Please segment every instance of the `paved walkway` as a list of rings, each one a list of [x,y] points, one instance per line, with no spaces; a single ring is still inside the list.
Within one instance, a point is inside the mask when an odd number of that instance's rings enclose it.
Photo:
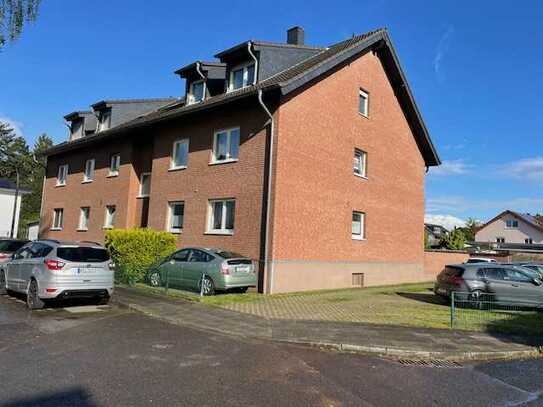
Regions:
[[[460,331],[415,328],[411,327],[344,322],[271,319],[182,300],[146,294],[137,289],[118,287],[113,300],[129,308],[177,325],[186,326],[201,330],[221,333],[229,335],[273,340],[333,348],[344,351],[351,351],[406,358],[473,359],[493,359],[534,356],[539,354],[537,346],[543,343],[528,342],[521,338]]]

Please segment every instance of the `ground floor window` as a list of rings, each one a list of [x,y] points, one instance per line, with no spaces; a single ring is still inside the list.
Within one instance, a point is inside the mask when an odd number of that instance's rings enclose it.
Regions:
[[[63,209],[61,208],[55,208],[53,214],[53,225],[52,229],[55,230],[61,230],[63,227]]]
[[[88,226],[90,214],[90,207],[81,207],[80,210],[80,217],[78,230],[88,230]]]
[[[173,233],[179,233],[183,230],[184,210],[184,202],[179,201],[175,202],[169,202],[169,214],[168,219],[169,231]]]
[[[116,210],[116,206],[114,205],[107,205],[106,208],[105,215],[104,228],[109,228],[107,229],[113,228],[115,224]]]
[[[356,211],[353,211],[352,216],[352,239],[361,240],[365,239],[365,213]]]
[[[505,238],[503,237],[497,237],[496,240],[497,243],[505,243]]]
[[[235,218],[235,199],[226,199],[224,200],[209,200],[207,231],[210,233],[233,234]]]

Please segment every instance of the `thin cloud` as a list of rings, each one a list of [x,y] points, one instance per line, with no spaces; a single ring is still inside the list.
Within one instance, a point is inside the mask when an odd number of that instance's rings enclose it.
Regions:
[[[442,226],[449,231],[454,229],[456,227],[462,227],[466,225],[465,221],[457,217],[452,215],[435,214],[425,214],[425,223],[437,224]]]
[[[437,176],[444,176],[465,175],[470,173],[473,166],[467,163],[462,158],[457,160],[444,160],[440,166],[430,168],[429,174]]]
[[[6,116],[4,116],[0,114],[0,122],[2,122],[6,123],[12,128],[13,128],[15,134],[18,136],[24,137],[24,135],[22,129],[25,126],[20,122],[16,121]]]
[[[438,80],[442,81],[444,78],[442,70],[442,66],[444,57],[448,50],[454,33],[454,27],[451,25],[449,25],[444,33],[441,37],[437,47],[433,62],[434,72],[436,73]]]
[[[513,161],[502,166],[499,171],[501,175],[513,178],[535,182],[543,183],[543,157],[539,156],[537,157],[529,158]]]

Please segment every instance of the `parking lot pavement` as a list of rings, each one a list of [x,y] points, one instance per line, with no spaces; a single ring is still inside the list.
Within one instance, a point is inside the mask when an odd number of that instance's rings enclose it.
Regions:
[[[68,311],[58,308],[29,313],[20,301],[0,295],[0,406],[216,406],[260,405],[265,406],[453,406],[480,406],[543,405],[539,397],[543,389],[543,364],[541,360],[466,365],[440,368],[359,355],[331,352],[264,341],[235,338],[174,325],[112,307],[90,312],[90,308]]]

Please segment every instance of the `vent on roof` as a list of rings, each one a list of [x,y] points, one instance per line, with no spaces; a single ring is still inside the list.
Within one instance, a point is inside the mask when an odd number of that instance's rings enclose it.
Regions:
[[[297,45],[304,45],[304,30],[302,27],[297,26],[290,28],[287,32],[287,42],[288,44]]]

